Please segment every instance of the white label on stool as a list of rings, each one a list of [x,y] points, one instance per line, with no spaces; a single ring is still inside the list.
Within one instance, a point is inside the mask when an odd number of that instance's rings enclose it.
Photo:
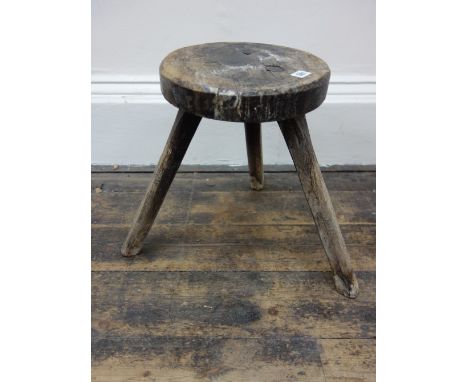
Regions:
[[[311,73],[306,71],[300,70],[299,70],[295,72],[290,74],[292,76],[298,77],[299,78],[303,78],[311,74]]]

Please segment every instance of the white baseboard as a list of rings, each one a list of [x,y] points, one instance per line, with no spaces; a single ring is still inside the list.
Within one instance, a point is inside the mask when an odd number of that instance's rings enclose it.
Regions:
[[[175,117],[177,110],[165,100],[160,91],[159,80],[156,76],[139,76],[93,75],[92,90],[92,164],[148,165],[157,162]],[[360,76],[332,77],[326,100],[322,106],[307,115],[311,134],[320,164],[324,166],[350,164],[375,164],[375,77]],[[244,134],[242,124],[203,119],[183,162],[190,165],[230,165],[235,166],[247,164]],[[288,164],[292,162],[276,123],[264,123],[263,128],[264,164]]]

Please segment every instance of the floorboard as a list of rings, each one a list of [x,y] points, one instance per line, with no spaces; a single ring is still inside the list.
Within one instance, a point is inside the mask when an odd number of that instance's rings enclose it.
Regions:
[[[141,253],[135,260],[120,257],[119,250],[151,175],[147,173],[92,173],[92,380],[100,381],[375,381],[375,171],[324,172],[344,236],[353,260],[362,291],[356,300],[348,300],[335,292],[327,260],[295,172],[267,172],[265,191],[250,191],[248,176],[243,173],[178,173]]]

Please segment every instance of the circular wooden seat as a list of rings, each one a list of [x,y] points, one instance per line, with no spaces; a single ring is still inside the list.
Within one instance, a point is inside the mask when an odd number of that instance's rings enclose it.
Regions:
[[[330,74],[330,70],[324,61],[310,53],[286,47],[254,43],[236,43],[218,42],[186,47],[172,52],[162,62],[160,67],[161,87],[163,95],[170,103],[183,110],[199,116],[218,120],[248,122],[260,122],[289,119],[307,113],[320,106],[326,96]]]

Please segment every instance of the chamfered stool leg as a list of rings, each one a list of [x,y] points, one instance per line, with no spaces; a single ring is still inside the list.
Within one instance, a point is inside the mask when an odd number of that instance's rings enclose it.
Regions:
[[[142,247],[142,243],[151,228],[170,186],[180,165],[200,122],[201,117],[179,110],[175,121],[163,152],[150,184],[136,214],[134,221],[121,250],[122,256],[131,257],[137,255]]]
[[[308,203],[318,229],[319,235],[333,271],[336,288],[341,294],[351,298],[356,298],[359,289],[357,280],[351,264],[351,260],[342,235],[329,194],[323,179],[313,148],[305,116],[301,115],[293,119],[278,121],[281,130],[291,155],[297,171]]]
[[[261,123],[245,123],[245,132],[247,151],[250,178],[251,182],[251,188],[254,190],[262,190],[264,185],[263,163],[262,154]]]

